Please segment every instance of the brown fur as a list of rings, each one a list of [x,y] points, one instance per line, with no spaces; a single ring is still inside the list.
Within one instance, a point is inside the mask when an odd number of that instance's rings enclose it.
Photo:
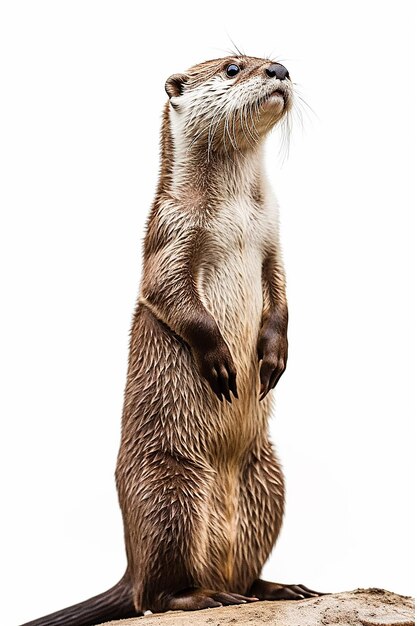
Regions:
[[[228,425],[229,404],[223,408],[201,375],[195,357],[201,351],[216,350],[224,341],[218,322],[202,302],[196,286],[196,275],[210,245],[210,225],[213,215],[221,209],[222,198],[217,187],[218,173],[224,171],[224,157],[214,155],[207,164],[205,151],[197,147],[190,157],[192,161],[186,188],[173,195],[171,189],[174,157],[168,105],[164,112],[161,141],[162,151],[161,176],[156,199],[149,218],[144,248],[144,268],[140,300],[134,318],[121,443],[117,471],[117,481],[125,528],[129,566],[136,609],[160,610],[168,607],[167,596],[188,587],[206,587],[243,594],[250,590],[272,548],[281,526],[284,502],[283,476],[268,439],[266,424],[269,403],[262,408],[260,416],[241,414],[239,426],[233,421]],[[273,336],[267,352],[274,370],[286,357],[286,352],[270,353],[281,342],[285,344],[287,312],[283,271],[273,250],[266,250],[262,274],[265,296],[264,313],[259,325]],[[234,59],[220,59],[199,65],[187,72],[190,88],[203,83]],[[256,396],[257,382],[238,370],[239,392],[244,385]],[[255,205],[263,202],[259,178],[255,176],[252,187]],[[256,345],[248,345],[244,336],[237,336],[236,341],[253,354],[254,364],[257,360]],[[266,60],[247,59],[252,72],[266,65]],[[206,415],[218,415],[215,423],[207,422]],[[240,159],[235,153],[230,168]]]
[[[271,407],[269,392],[284,371],[287,357],[287,305],[274,208],[261,166],[260,143],[267,132],[289,109],[291,96],[290,84],[268,83],[265,72],[271,61],[247,57],[231,57],[202,63],[167,81],[168,102],[163,113],[161,140],[161,168],[156,197],[148,219],[144,248],[142,284],[132,326],[129,361],[116,480],[124,524],[128,568],[121,584],[130,599],[124,611],[189,609],[249,601],[252,593],[270,598],[309,597],[314,591],[259,581],[260,572],[278,536],[284,512],[284,478],[268,437],[267,422]],[[255,99],[251,110],[237,107],[229,116],[213,127],[205,127],[203,119],[215,90],[240,89],[240,96]],[[191,102],[190,118],[181,131],[173,127],[173,115],[180,115],[185,102]],[[282,108],[263,106],[276,84],[283,90]],[[237,63],[242,69],[233,84],[223,82],[228,64]],[[39,626],[67,624],[65,610],[50,620],[36,621]],[[200,88],[207,90],[200,101],[192,101]],[[257,88],[265,90],[258,103]],[[87,624],[80,619],[73,624]]]

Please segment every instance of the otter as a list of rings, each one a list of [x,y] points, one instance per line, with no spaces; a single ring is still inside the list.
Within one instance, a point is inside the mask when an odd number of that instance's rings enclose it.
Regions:
[[[90,626],[109,620],[142,615],[145,611],[192,610],[263,600],[302,599],[320,595],[303,585],[280,584],[260,580],[261,570],[277,539],[284,514],[284,476],[268,436],[268,418],[271,412],[271,392],[286,369],[288,317],[284,271],[279,242],[278,206],[265,175],[262,155],[264,140],[270,130],[287,117],[295,97],[288,70],[280,62],[240,55],[202,62],[183,73],[169,77],[165,85],[168,98],[163,111],[160,178],[148,220],[143,253],[143,276],[133,320],[116,481],[123,519],[128,568],[120,582],[110,590],[83,603],[31,622],[24,626]]]

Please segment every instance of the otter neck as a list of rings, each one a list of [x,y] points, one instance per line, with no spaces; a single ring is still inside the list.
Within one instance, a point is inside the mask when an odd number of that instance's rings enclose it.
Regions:
[[[173,147],[173,160],[170,193],[176,197],[183,198],[187,196],[216,197],[228,198],[248,195],[259,186],[264,171],[263,158],[263,147],[261,143],[244,151],[240,150],[220,151],[212,150],[209,154],[206,146],[193,146],[182,138],[177,142],[174,136]]]

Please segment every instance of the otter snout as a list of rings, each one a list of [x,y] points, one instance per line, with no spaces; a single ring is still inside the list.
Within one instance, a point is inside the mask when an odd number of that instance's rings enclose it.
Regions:
[[[287,78],[290,79],[289,73],[286,67],[278,63],[274,63],[264,70],[269,78],[275,78],[281,80],[283,80]]]

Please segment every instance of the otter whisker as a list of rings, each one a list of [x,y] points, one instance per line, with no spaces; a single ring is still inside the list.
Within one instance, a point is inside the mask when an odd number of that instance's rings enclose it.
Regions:
[[[252,140],[254,146],[256,144],[257,138],[253,135],[252,130],[249,126],[249,122],[248,117],[249,119],[250,114],[248,110],[249,108],[249,104],[245,102],[243,109],[245,114],[244,117],[246,125],[247,130]]]
[[[249,145],[253,147],[255,144],[254,139],[249,135],[251,134],[246,134],[245,127],[245,122],[248,132],[249,132],[246,121],[246,116],[242,114],[245,112],[244,106],[240,106],[240,112],[241,126],[242,132],[247,141]]]
[[[294,87],[293,86],[294,95],[296,96],[294,99],[296,103],[303,107],[308,116],[310,112],[315,118],[318,118],[318,116],[314,109],[311,106],[305,99],[301,93],[300,92],[299,86],[298,85]]]
[[[231,50],[232,54],[234,54],[237,52],[238,55],[241,56],[245,56],[245,55],[237,46],[232,39],[228,33],[228,36],[232,45],[234,49]]]

